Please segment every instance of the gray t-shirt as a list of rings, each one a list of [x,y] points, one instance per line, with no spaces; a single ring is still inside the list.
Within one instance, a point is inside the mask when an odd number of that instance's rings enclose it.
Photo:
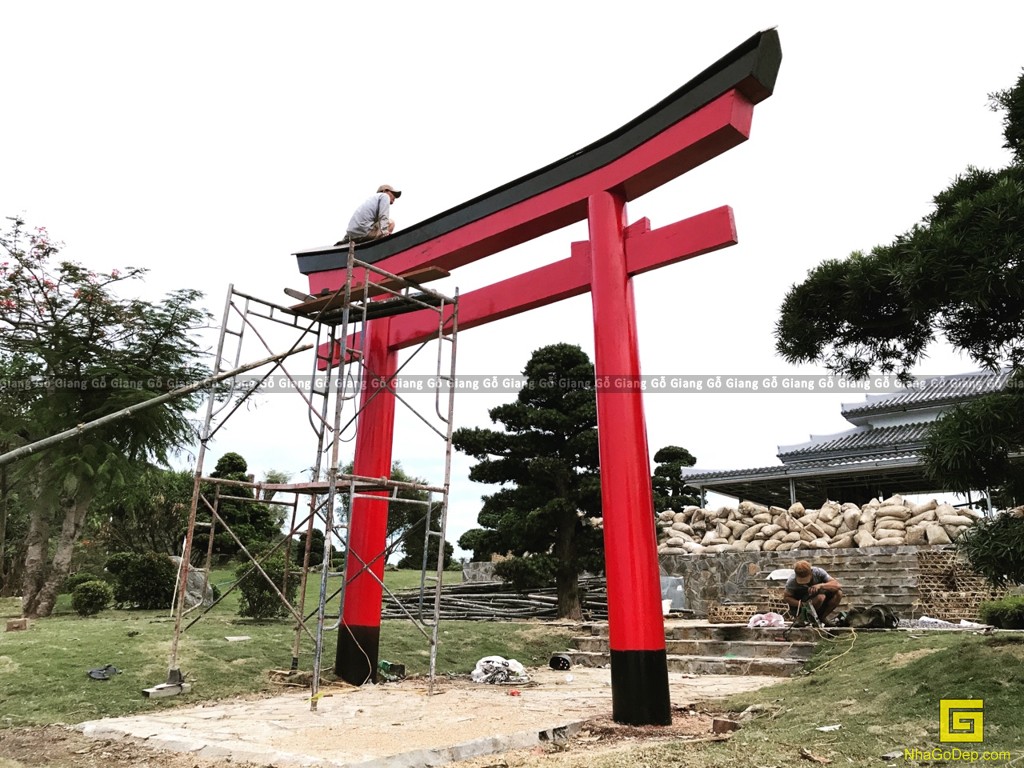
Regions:
[[[363,202],[354,212],[347,226],[346,232],[349,237],[361,237],[368,234],[375,224],[379,230],[386,231],[390,210],[390,199],[388,193],[376,193]]]
[[[795,574],[788,579],[785,586],[786,593],[797,599],[802,600],[807,597],[808,587],[813,584],[822,584],[831,581],[831,577],[823,568],[812,566],[811,575],[811,581],[807,584],[798,584]]]

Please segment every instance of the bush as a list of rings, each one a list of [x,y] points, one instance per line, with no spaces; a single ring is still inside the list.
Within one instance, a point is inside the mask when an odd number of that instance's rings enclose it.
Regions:
[[[238,587],[241,593],[239,600],[239,615],[244,617],[264,619],[290,615],[289,611],[261,574],[254,568],[250,574],[245,575],[252,565],[250,562],[243,562],[236,567],[236,578],[240,579]],[[285,563],[283,555],[276,555],[260,565],[281,592],[285,594],[290,603],[294,602],[299,584],[299,577],[295,573],[289,577],[287,592],[283,588]]]
[[[104,581],[101,576],[83,571],[68,575],[61,588],[61,592],[65,594],[72,594],[78,585],[92,581]]]
[[[983,602],[979,607],[979,615],[983,622],[1002,629],[1024,629],[1024,597],[1006,597],[997,601]]]
[[[149,610],[170,608],[176,590],[177,576],[177,568],[167,555],[153,552],[143,554],[128,552],[119,552],[107,559],[106,570],[114,577],[114,601],[120,607],[130,607]]]
[[[314,528],[312,532],[309,565],[311,567],[321,566],[323,560],[325,535],[321,530]],[[306,534],[304,532],[296,538],[294,546],[292,548],[292,561],[300,568],[304,557]]]
[[[94,579],[79,584],[73,589],[71,603],[72,607],[80,616],[90,616],[98,613],[109,605],[113,598],[113,590],[106,582]]]

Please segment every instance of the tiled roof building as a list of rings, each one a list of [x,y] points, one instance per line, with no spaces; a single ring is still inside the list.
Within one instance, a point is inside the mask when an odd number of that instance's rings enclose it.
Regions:
[[[867,396],[864,402],[842,405],[842,415],[854,428],[840,433],[813,437],[806,443],[779,447],[777,455],[782,465],[750,469],[719,471],[684,470],[682,479],[695,488],[767,504],[787,507],[796,500],[814,504],[828,499],[862,504],[874,497],[886,497],[896,493],[910,494],[944,491],[924,475],[921,454],[929,424],[946,410],[982,395],[1000,391],[1009,381],[1009,372],[984,372],[920,379],[909,387],[894,393]]]

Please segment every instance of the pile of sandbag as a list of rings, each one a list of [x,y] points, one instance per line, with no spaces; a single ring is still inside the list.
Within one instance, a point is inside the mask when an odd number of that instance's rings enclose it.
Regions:
[[[786,551],[790,550],[908,545],[947,545],[983,515],[980,511],[965,508],[959,509],[933,500],[923,504],[906,504],[899,495],[883,500],[874,499],[861,507],[851,503],[825,502],[820,509],[807,509],[798,502],[787,509],[742,501],[737,508],[703,509],[692,505],[680,511],[669,510],[658,514],[659,554],[693,554],[736,551]]]

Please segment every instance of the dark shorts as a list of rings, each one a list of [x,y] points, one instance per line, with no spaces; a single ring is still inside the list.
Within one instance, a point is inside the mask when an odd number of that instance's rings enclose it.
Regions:
[[[375,228],[365,235],[352,236],[347,233],[343,239],[334,245],[346,245],[352,242],[359,244],[371,241],[385,236],[386,234]]]

